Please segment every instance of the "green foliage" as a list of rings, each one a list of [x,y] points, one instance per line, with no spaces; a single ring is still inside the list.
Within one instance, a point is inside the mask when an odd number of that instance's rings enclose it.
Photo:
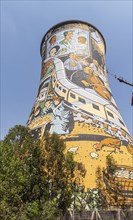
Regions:
[[[106,169],[101,170],[101,168],[99,167],[97,167],[96,174],[96,185],[99,191],[99,193],[101,201],[101,206],[102,208],[106,208],[111,206],[115,206],[115,207],[124,209],[128,207],[129,208],[130,206],[125,204],[126,199],[122,194],[122,186],[119,182],[115,180],[115,175],[114,175],[117,169],[117,163],[111,154],[106,157]],[[104,184],[103,177],[103,173],[106,178],[107,178],[110,183],[106,188],[106,185]],[[111,184],[112,181],[113,184]]]
[[[14,129],[10,129],[9,134],[5,138],[0,148],[0,189],[1,199],[0,203],[1,213],[0,212],[1,219],[17,219],[19,212],[17,211],[26,209],[25,205],[28,201],[29,203],[37,200],[41,200],[42,194],[46,194],[46,188],[44,187],[45,179],[41,166],[43,162],[43,159],[41,155],[40,146],[39,148],[40,142],[38,141],[34,141],[30,132],[29,129],[20,125],[13,128]]]
[[[99,203],[98,207],[99,205],[99,208],[107,208],[109,204],[108,203],[108,197],[107,197],[108,195],[103,181],[103,177],[101,168],[98,166],[96,170],[96,174],[95,172],[96,178],[96,186],[98,190],[100,199]]]
[[[81,211],[88,210],[93,210],[95,208],[99,208],[101,204],[101,200],[99,195],[99,191],[96,189],[88,189],[86,192],[79,187],[75,189],[75,192],[73,196],[73,202],[71,203],[70,210],[72,211],[74,208],[77,212],[77,210],[81,212]]]
[[[78,173],[80,181],[85,174],[84,167],[73,160],[73,155],[69,153],[64,154],[64,152],[66,147],[63,141],[55,134],[50,135],[48,132],[43,140],[34,140],[29,129],[19,125],[11,129],[5,138],[1,143],[0,150],[0,219],[5,220],[36,220],[47,219],[45,220],[61,219],[61,213],[65,213],[70,204],[74,188],[72,183],[77,179],[76,174]]]
[[[108,155],[106,158],[106,161],[107,173],[110,173],[112,176],[114,174],[117,168],[117,163],[113,157],[112,155]]]
[[[85,174],[85,170],[83,166],[79,163],[78,163],[73,160],[73,156],[72,154],[67,152],[65,154],[64,152],[66,148],[66,146],[63,140],[59,138],[58,134],[53,133],[50,138],[50,133],[46,133],[46,135],[44,139],[43,150],[44,165],[45,175],[49,183],[48,187],[49,197],[51,199],[56,198],[56,204],[58,204],[58,208],[62,210],[64,214],[71,203],[71,199],[74,192],[74,187],[73,183],[77,182],[79,185],[79,182]],[[79,178],[77,178],[77,173],[78,175]]]

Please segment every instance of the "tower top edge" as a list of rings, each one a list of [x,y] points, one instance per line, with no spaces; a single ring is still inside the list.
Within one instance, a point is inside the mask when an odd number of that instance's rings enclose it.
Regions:
[[[97,28],[93,25],[92,24],[85,21],[79,20],[65,20],[67,21],[63,21],[61,22],[56,24],[49,29],[45,34],[42,39],[40,46],[40,54],[41,56],[41,52],[43,44],[45,40],[46,35],[50,32],[50,31],[55,30],[60,27],[64,25],[71,24],[77,24],[75,23],[80,24],[78,23],[83,24],[90,26],[100,33],[101,36],[103,40],[105,47],[105,53],[106,51],[106,42],[104,38],[102,33],[100,32],[98,28]]]

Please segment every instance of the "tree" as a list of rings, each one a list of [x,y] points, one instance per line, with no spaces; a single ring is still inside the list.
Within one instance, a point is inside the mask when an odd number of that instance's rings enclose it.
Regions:
[[[30,130],[20,125],[18,125],[11,129],[10,129],[8,134],[3,141],[0,150],[0,164],[1,162],[0,171],[0,184],[1,204],[0,202],[1,208],[1,219],[17,219],[23,212],[23,218],[27,219],[24,214],[25,212],[29,213],[28,205],[31,207],[33,204],[35,207],[35,203],[37,203],[36,208],[39,204],[39,203],[43,197],[43,195],[47,193],[46,191],[45,184],[46,180],[41,167],[43,163],[43,159],[41,155],[40,147],[40,141],[33,140]],[[33,214],[36,215],[36,213]]]
[[[69,153],[64,154],[65,149],[65,145],[63,141],[55,134],[49,135],[51,134],[47,133],[43,140],[34,140],[32,136],[31,131],[23,126],[18,125],[11,129],[7,135],[1,143],[0,152],[0,196],[0,218],[4,220],[30,220],[38,219],[39,220],[44,219],[48,220],[57,219],[61,212],[65,213],[71,202],[71,196],[74,190],[73,183],[75,181],[77,171],[81,177],[85,175],[84,167],[73,160],[73,155]],[[59,219],[63,219],[60,216]]]
[[[101,170],[101,168],[99,167],[97,167],[96,174],[96,184],[99,191],[99,193],[101,200],[101,206],[102,208],[106,208],[112,206],[114,206],[118,208],[125,208],[130,207],[126,204],[125,203],[126,199],[122,193],[123,187],[122,185],[115,176],[115,173],[118,168],[117,165],[117,163],[111,154],[106,157],[106,169]],[[104,184],[103,178],[105,178],[105,182]]]
[[[117,169],[117,163],[115,159],[114,159],[112,155],[108,155],[106,158],[106,165],[107,173],[111,173],[109,174],[113,175]]]
[[[72,154],[68,152],[65,153],[66,146],[64,142],[58,135],[54,133],[50,136],[50,135],[51,134],[47,133],[43,140],[42,148],[44,161],[44,168],[45,176],[49,183],[48,187],[49,193],[49,198],[50,200],[54,198],[56,198],[56,204],[58,204],[58,208],[62,210],[64,214],[70,205],[72,201],[72,195],[74,194],[75,188],[75,184],[79,185],[81,183],[82,179],[85,175],[86,172],[84,167],[81,163],[75,162],[73,158],[73,154]]]
[[[98,190],[100,199],[99,201],[98,208],[107,208],[109,206],[108,201],[109,203],[108,198],[108,196],[106,188],[103,181],[102,171],[100,167],[98,166],[96,170],[96,175],[95,173],[96,177],[96,186]]]
[[[125,205],[126,199],[124,195],[122,195],[122,190],[124,190],[124,186],[117,180],[115,176],[115,172],[116,172],[118,168],[116,160],[112,157],[114,156],[108,155],[106,158],[106,169],[105,174],[108,178],[109,177],[111,176],[110,180],[112,181],[110,182],[113,182],[112,186],[108,187],[108,193],[111,197],[112,201],[112,205],[116,206],[118,208],[122,208],[124,209],[128,207],[128,206],[126,203]]]

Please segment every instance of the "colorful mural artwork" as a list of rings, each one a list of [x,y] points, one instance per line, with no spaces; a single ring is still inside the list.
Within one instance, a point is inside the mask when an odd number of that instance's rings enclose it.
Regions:
[[[105,63],[105,42],[101,33],[93,26],[83,22],[71,21],[62,23],[50,29],[44,37],[41,45],[42,67],[40,83],[36,99],[27,123],[35,136],[43,137],[43,136],[48,129],[51,133],[55,132],[60,135],[66,142],[68,149],[72,148],[76,148],[75,160],[76,160],[84,163],[87,170],[87,172],[84,183],[86,187],[95,187],[95,179],[94,175],[96,167],[99,165],[104,168],[107,154],[113,154],[120,165],[126,165],[130,166],[132,164],[133,146],[133,141],[121,116],[118,109],[109,86]]]

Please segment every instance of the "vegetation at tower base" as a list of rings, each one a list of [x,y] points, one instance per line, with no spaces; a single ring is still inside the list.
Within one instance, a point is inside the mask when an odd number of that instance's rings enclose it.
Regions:
[[[114,159],[112,155],[108,155],[106,158],[106,166],[107,172],[113,175],[113,173],[114,175],[117,168],[117,163],[115,159]]]
[[[117,163],[111,154],[106,157],[106,168],[102,169],[99,167],[97,167],[96,174],[96,184],[99,191],[101,202],[102,207],[106,208],[115,207],[119,208],[126,209],[132,206],[132,196],[130,202],[129,199],[126,195],[126,193],[124,195],[123,191],[126,192],[126,191],[124,187],[119,180],[120,179],[116,179],[116,173],[118,169],[118,167]],[[106,179],[110,180],[107,182],[110,184],[107,184]],[[111,180],[109,179],[111,176]],[[133,194],[133,192],[130,193]],[[129,182],[128,185],[129,187]],[[126,183],[126,180],[125,181]],[[128,189],[129,191],[129,188]]]
[[[69,210],[70,212],[74,209],[82,214],[85,210],[92,210],[95,208],[101,209],[106,208],[105,202],[108,202],[107,192],[110,193],[105,187],[105,196],[102,190],[104,185],[103,184],[102,173],[98,167],[97,174],[97,185],[98,189],[89,189],[86,193],[81,186],[85,171],[84,166],[80,163],[75,162],[73,159],[73,154],[69,153],[64,154],[65,149],[65,145],[62,139],[60,139],[58,135],[46,133],[45,137],[41,140],[33,138],[29,129],[19,125],[9,130],[9,133],[1,143],[0,150],[0,219],[5,220],[28,220],[33,219],[44,220],[63,219],[63,215]],[[114,173],[115,171],[115,165],[112,157],[108,157],[107,162],[107,169]],[[120,207],[118,203],[117,201],[116,207]],[[116,199],[118,192],[116,192]]]
[[[73,155],[70,153],[63,154],[66,147],[63,141],[59,138],[57,134],[52,134],[50,137],[50,133],[46,133],[45,137],[43,140],[43,149],[42,149],[44,161],[44,173],[48,181],[49,185],[49,198],[53,200],[55,197],[56,199],[56,203],[58,204],[58,208],[63,210],[63,213],[65,213],[71,202],[71,198],[73,194],[74,190],[75,184],[78,185],[82,183],[82,179],[85,175],[85,171],[84,166],[80,163],[75,162],[73,159]]]
[[[6,220],[21,219],[21,220],[36,219],[47,219],[52,220],[56,218],[60,212],[65,213],[71,203],[72,195],[74,191],[74,183],[79,184],[85,174],[85,170],[81,163],[74,162],[72,154],[68,153],[64,155],[65,145],[63,141],[55,134],[50,136],[48,132],[43,140],[34,140],[29,129],[19,125],[11,129],[5,138],[1,143],[0,150],[0,211],[0,219]]]

